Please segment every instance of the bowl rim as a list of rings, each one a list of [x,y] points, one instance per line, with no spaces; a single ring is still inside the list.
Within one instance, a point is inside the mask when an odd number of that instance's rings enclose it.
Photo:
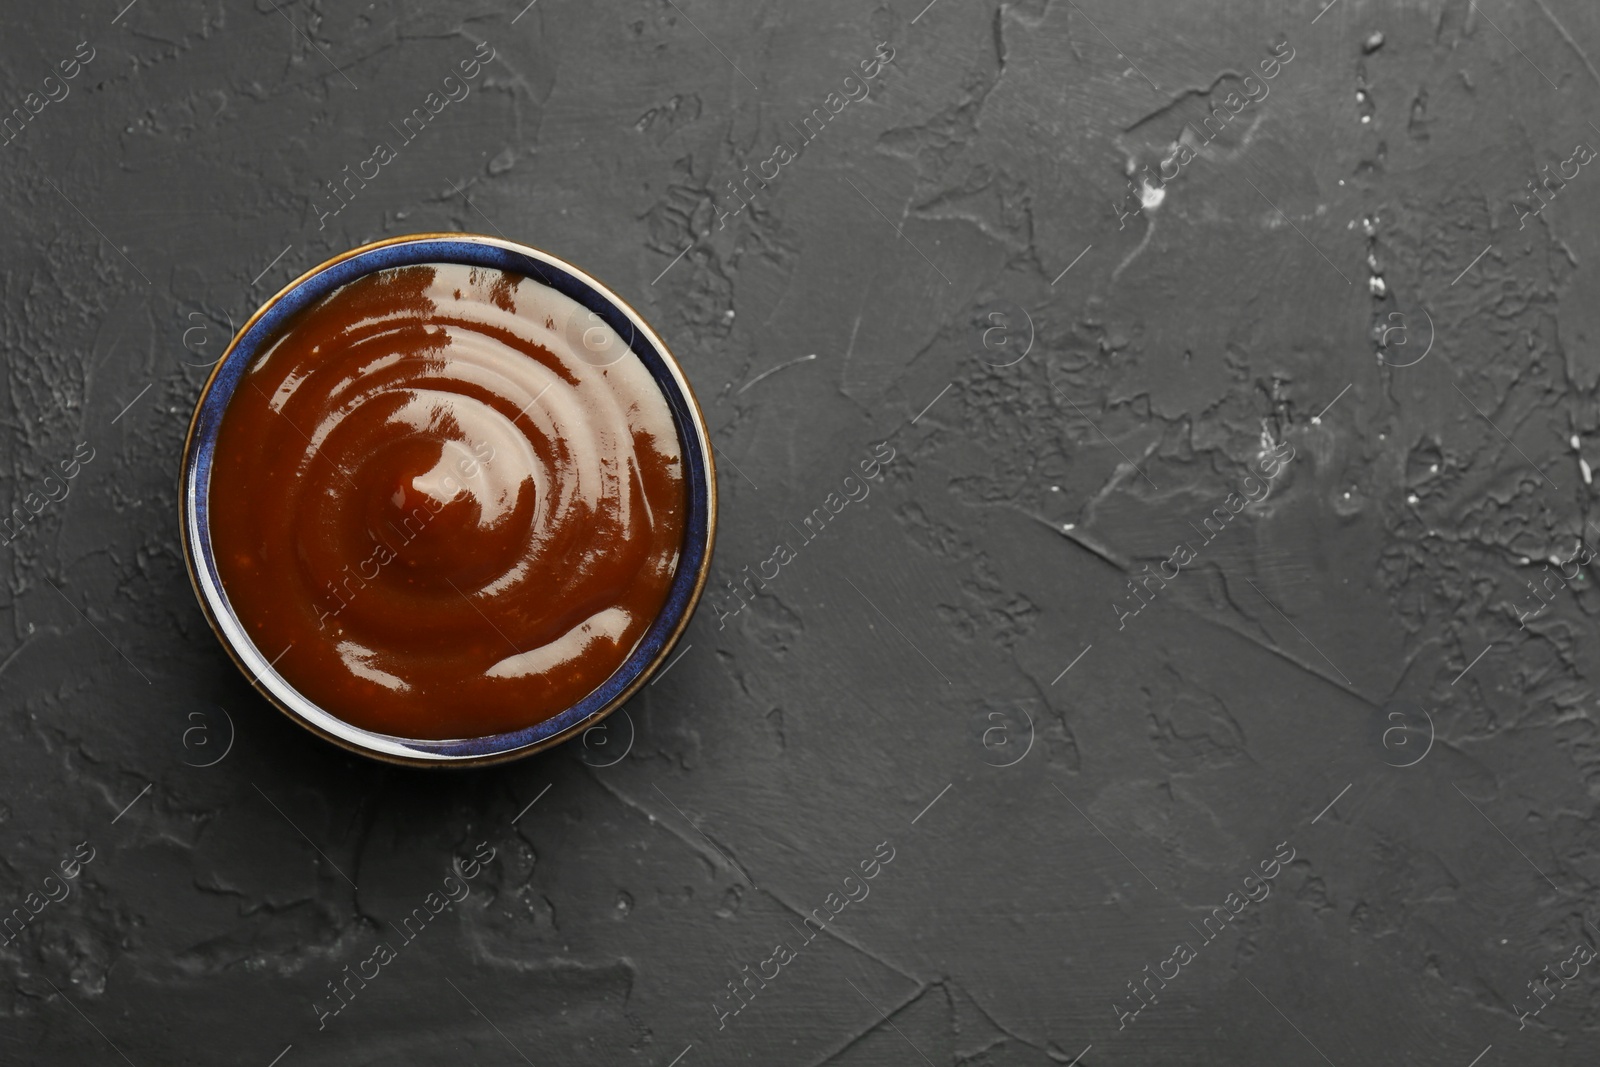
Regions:
[[[237,668],[262,695],[290,719],[317,736],[351,752],[395,765],[437,768],[481,767],[520,759],[562,743],[604,721],[644,686],[674,649],[693,616],[708,579],[716,536],[718,504],[714,451],[700,404],[675,355],[632,305],[598,279],[565,260],[535,246],[481,234],[447,231],[403,235],[360,244],[309,268],[266,299],[234,335],[199,391],[184,442],[179,472],[178,513],[185,568],[208,625]],[[628,680],[598,708],[566,724],[583,702],[530,727],[472,738],[437,740],[403,738],[357,727],[300,694],[253,643],[227,599],[211,555],[209,523],[203,536],[211,566],[202,568],[195,538],[201,535],[201,512],[210,492],[210,467],[207,461],[204,487],[198,485],[201,456],[198,437],[213,388],[244,340],[265,316],[311,281],[347,261],[391,247],[442,243],[489,246],[562,272],[627,321],[635,333],[628,346],[663,391],[683,445],[695,444],[699,462],[684,448],[689,511],[685,519],[685,546],[678,563],[681,568],[697,546],[701,556],[686,590],[680,584],[684,571],[674,577],[667,604],[626,660],[583,701],[589,701],[625,674]],[[407,263],[381,262],[328,290],[386,268],[454,261],[447,255],[433,255]],[[694,475],[703,480],[704,516],[694,508]],[[535,271],[522,274],[575,300]],[[638,659],[639,650],[652,640],[660,642],[648,659]],[[673,610],[679,604],[665,632],[657,629]],[[651,365],[649,355],[659,360],[666,379]],[[264,333],[247,355],[254,360]],[[676,399],[667,391],[668,380],[677,392]]]

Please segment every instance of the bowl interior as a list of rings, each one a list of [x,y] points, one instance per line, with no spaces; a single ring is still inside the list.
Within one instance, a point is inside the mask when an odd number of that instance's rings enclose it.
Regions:
[[[281,292],[242,330],[214,371],[198,403],[184,456],[181,487],[185,544],[192,576],[213,625],[246,674],[291,716],[344,746],[395,762],[436,764],[491,761],[548,744],[620,703],[666,653],[694,605],[710,551],[715,493],[709,443],[700,413],[680,369],[647,324],[598,282],[568,264],[535,249],[476,235],[430,235],[392,240],[362,248],[312,270]],[[518,273],[548,286],[598,316],[627,343],[657,383],[673,415],[681,444],[688,501],[683,548],[665,605],[627,660],[599,687],[574,706],[543,722],[505,733],[450,740],[406,739],[358,728],[305,698],[273,668],[274,658],[287,650],[258,650],[229,603],[218,572],[208,522],[209,486],[218,434],[226,407],[261,348],[288,318],[354,279],[383,269],[431,263],[452,263]]]

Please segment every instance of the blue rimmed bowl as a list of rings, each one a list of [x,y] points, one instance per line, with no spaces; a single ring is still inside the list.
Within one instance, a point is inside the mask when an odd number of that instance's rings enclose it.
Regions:
[[[460,233],[429,233],[395,238],[364,245],[332,258],[300,276],[266,302],[240,330],[212,372],[197,401],[183,453],[180,480],[180,514],[185,561],[201,607],[226,651],[255,687],[290,718],[321,737],[351,751],[391,763],[429,767],[482,765],[516,759],[563,742],[600,722],[639,689],[666,658],[687,625],[707,579],[715,535],[717,504],[713,452],[700,408],[678,362],[650,326],[619,296],[580,269],[539,249],[486,236]],[[353,280],[386,269],[439,262],[515,272],[556,290],[605,321],[643,363],[659,387],[674,417],[682,451],[688,505],[683,547],[665,605],[625,663],[582,701],[546,720],[518,730],[477,737],[442,740],[409,739],[375,732],[346,723],[335,708],[320,707],[298,692],[254,643],[228,599],[217,566],[208,517],[209,490],[218,436],[228,404],[264,345],[290,317]]]

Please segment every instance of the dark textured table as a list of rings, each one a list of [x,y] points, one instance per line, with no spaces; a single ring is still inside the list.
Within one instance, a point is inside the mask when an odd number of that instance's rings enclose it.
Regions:
[[[629,0],[488,3],[82,0],[8,6],[0,39],[6,629],[1,657],[5,1064],[1207,1064],[1594,1064],[1600,1049],[1595,612],[1597,393],[1600,13],[1582,0],[1258,3]],[[722,504],[712,584],[669,669],[583,740],[502,768],[455,774],[397,770],[340,753],[283,718],[232,667],[196,607],[177,537],[177,463],[194,400],[233,330],[284,283],[336,252],[382,236],[454,229],[501,235],[562,255],[609,283],[662,332],[698,389],[718,450]]]

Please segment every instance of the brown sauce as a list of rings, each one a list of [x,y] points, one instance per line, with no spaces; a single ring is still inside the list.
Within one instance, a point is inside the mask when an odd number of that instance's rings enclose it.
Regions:
[[[223,417],[210,484],[210,528],[225,592],[258,649],[301,694],[344,721],[377,732],[418,740],[477,737],[533,725],[567,709],[601,685],[626,660],[664,605],[682,549],[687,502],[676,422],[649,371],[599,320],[537,281],[497,271],[443,264],[388,270],[357,280],[298,313],[269,343],[241,381]]]

